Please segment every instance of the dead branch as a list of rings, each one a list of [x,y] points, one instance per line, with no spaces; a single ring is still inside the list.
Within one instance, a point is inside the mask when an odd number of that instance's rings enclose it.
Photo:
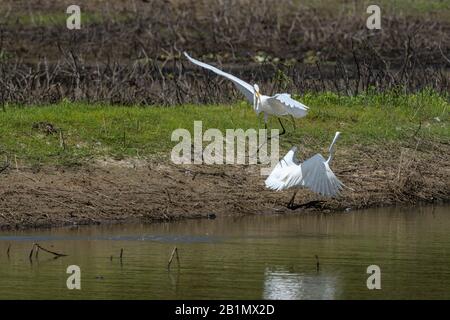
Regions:
[[[38,243],[34,243],[30,252],[29,257],[30,261],[32,259],[32,255],[35,249],[36,249],[36,257],[37,259],[38,251],[40,250],[44,251],[57,257],[60,257],[67,256],[66,254],[60,253],[55,252],[42,247]]]

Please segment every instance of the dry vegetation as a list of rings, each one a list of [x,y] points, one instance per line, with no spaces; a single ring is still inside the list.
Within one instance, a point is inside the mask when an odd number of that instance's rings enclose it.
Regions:
[[[442,93],[449,92],[450,42],[450,22],[438,13],[445,9],[445,1],[420,2],[428,13],[419,15],[417,11],[394,8],[383,11],[382,31],[367,30],[365,26],[366,14],[364,5],[353,1],[342,1],[333,5],[326,1],[265,0],[207,1],[80,1],[84,16],[84,25],[80,31],[67,31],[65,24],[67,1],[53,2],[42,0],[30,3],[23,1],[5,1],[1,3],[0,80],[0,100],[4,103],[35,104],[60,101],[65,98],[76,101],[101,102],[124,104],[163,104],[229,102],[237,99],[231,85],[188,64],[181,56],[182,51],[224,67],[239,76],[260,83],[265,91],[286,90],[296,92],[332,90],[345,95],[352,95],[360,92],[394,90],[405,92],[415,91],[428,87]],[[398,2],[405,4],[402,8],[407,8],[408,0]]]

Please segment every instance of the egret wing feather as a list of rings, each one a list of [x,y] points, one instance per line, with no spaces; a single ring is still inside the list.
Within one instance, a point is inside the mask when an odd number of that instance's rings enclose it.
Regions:
[[[301,165],[303,173],[303,180],[304,186],[315,192],[325,196],[333,197],[339,194],[343,187],[343,183],[337,178],[330,168],[327,162],[322,155],[316,153],[316,155],[307,160]]]
[[[294,146],[288,152],[282,159],[279,163],[283,162],[284,163],[288,165],[295,165],[299,162],[296,156],[298,148]]]
[[[266,187],[273,190],[280,191],[286,189],[285,178],[290,175],[291,170],[292,171],[293,167],[291,166],[289,167],[282,167],[277,170],[272,171],[272,172],[266,180],[265,183]]]
[[[214,72],[215,73],[224,77],[232,81],[240,92],[248,99],[251,104],[253,104],[254,94],[254,90],[253,86],[246,82],[236,77],[217,68],[197,60],[191,57],[185,52],[184,53],[184,54],[189,61],[199,66]]]
[[[290,176],[285,177],[285,183],[286,189],[290,188],[299,187],[303,186],[303,174],[302,165],[297,165],[296,167],[295,165],[295,170],[292,170],[289,175]]]
[[[277,94],[272,97],[268,98],[269,103],[276,108],[276,112],[280,115],[291,115],[296,118],[300,118],[306,116],[309,108],[303,104],[298,101],[293,99],[290,94],[283,93],[281,94]]]
[[[287,180],[289,180],[292,175],[296,176],[296,170],[298,161],[296,158],[297,147],[293,147],[277,164],[268,177],[265,182],[267,188],[279,191],[287,188],[286,184]]]

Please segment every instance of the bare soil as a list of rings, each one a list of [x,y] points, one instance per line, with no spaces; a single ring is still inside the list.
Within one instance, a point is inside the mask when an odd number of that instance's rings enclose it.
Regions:
[[[376,206],[415,205],[424,202],[428,203],[447,202],[450,198],[450,169],[448,165],[450,158],[449,144],[437,143],[405,147],[389,145],[374,147],[356,145],[351,148],[338,150],[332,168],[348,187],[339,199],[325,199],[306,190],[299,191],[296,198],[297,210],[288,209],[286,205],[292,195],[292,191],[275,192],[265,189],[259,166],[214,166],[200,165],[182,166],[169,163],[146,162],[130,160],[118,162],[107,160],[97,161],[88,166],[73,168],[62,168],[46,167],[38,169],[9,168],[0,173],[0,229],[9,229],[107,223],[168,221],[184,218],[204,218],[225,215],[261,214],[315,211],[322,212],[345,211]]]

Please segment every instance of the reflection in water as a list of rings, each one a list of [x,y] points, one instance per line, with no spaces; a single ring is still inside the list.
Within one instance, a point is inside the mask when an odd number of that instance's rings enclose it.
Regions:
[[[264,293],[263,298],[270,300],[304,300],[308,299],[319,300],[330,300],[335,299],[336,285],[337,277],[326,276],[319,273],[306,275],[305,274],[292,273],[283,269],[272,271],[266,268],[264,286]]]
[[[81,227],[26,231],[0,232],[0,298],[19,299],[232,299],[399,299],[407,298],[450,299],[450,216],[449,207],[442,206],[433,208],[381,209],[335,214],[254,215],[240,218],[226,217],[213,220],[194,220],[166,223]],[[69,265],[79,265],[82,273],[82,290],[66,290],[66,270]],[[368,265],[379,265],[382,273],[382,290],[368,290],[366,285]],[[29,256],[30,250],[35,241],[51,250],[68,254],[68,256],[56,259],[42,251],[30,264]],[[167,270],[167,263],[174,246],[178,248],[180,265]],[[316,255],[320,257],[320,272],[316,270]],[[123,247],[123,261],[118,257]]]

